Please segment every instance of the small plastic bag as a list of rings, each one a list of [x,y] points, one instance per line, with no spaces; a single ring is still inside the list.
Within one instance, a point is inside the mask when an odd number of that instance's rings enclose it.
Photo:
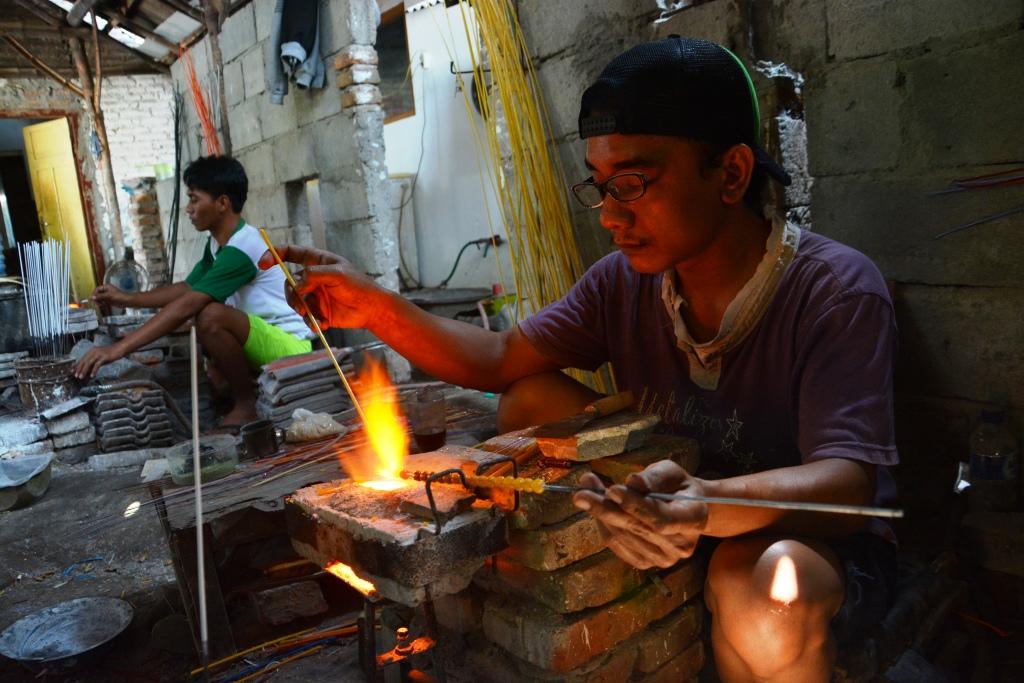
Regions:
[[[348,431],[347,427],[339,423],[326,413],[315,413],[303,408],[297,408],[292,415],[293,421],[286,431],[286,441],[290,443],[311,441],[334,435],[343,435]]]

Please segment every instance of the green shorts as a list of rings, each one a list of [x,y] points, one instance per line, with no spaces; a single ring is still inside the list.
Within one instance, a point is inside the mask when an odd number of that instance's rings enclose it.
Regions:
[[[312,350],[311,340],[301,339],[275,326],[268,323],[260,317],[250,313],[248,317],[250,326],[249,335],[243,347],[244,354],[251,367],[257,368],[283,357],[308,353]]]

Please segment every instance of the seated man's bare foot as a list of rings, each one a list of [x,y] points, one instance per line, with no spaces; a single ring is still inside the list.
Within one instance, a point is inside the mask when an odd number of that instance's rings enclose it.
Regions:
[[[260,419],[254,407],[250,406],[241,407],[237,406],[219,420],[214,428],[207,433],[226,433],[237,434],[242,426],[250,422]]]

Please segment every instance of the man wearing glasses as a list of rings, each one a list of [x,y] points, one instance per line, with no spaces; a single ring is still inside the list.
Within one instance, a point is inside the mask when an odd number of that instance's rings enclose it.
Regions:
[[[712,43],[674,36],[632,48],[613,60],[582,97],[579,125],[591,178],[572,187],[578,201],[597,211],[618,250],[595,263],[569,293],[511,330],[495,333],[430,315],[377,286],[336,255],[286,247],[288,259],[308,266],[300,290],[328,326],[368,328],[427,373],[460,385],[503,393],[498,419],[503,430],[546,422],[580,411],[598,395],[557,371],[571,366],[591,370],[611,361],[619,389],[633,390],[640,411],[659,414],[665,431],[695,437],[702,445],[700,478],[665,460],[601,494],[577,493],[574,502],[598,520],[611,550],[639,568],[667,567],[692,554],[702,536],[712,552],[705,589],[716,665],[722,680],[827,681],[839,646],[882,618],[896,580],[893,533],[879,520],[733,506],[648,500],[645,491],[813,502],[884,505],[893,501],[894,487],[886,466],[897,463],[892,416],[892,371],[897,340],[892,305],[882,276],[864,255],[764,212],[762,197],[769,178],[788,185],[789,175],[758,146],[760,124],[756,96],[746,69],[732,52]],[[604,488],[598,477],[588,474],[583,486]],[[793,579],[781,590],[780,577]]]

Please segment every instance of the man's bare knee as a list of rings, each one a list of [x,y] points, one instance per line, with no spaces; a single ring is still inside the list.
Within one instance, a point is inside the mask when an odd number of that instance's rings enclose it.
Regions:
[[[800,660],[808,653],[826,647],[830,637],[827,625],[842,599],[842,585],[828,558],[815,556],[815,550],[800,542],[787,539],[772,541],[762,538],[726,539],[716,550],[709,565],[705,599],[723,637],[754,674],[768,679]]]
[[[218,302],[210,302],[203,307],[196,316],[196,325],[197,333],[202,336],[214,334],[224,328],[223,320],[225,311],[228,307]]]
[[[602,395],[592,390],[561,372],[551,372],[529,376],[519,380],[507,388],[500,398],[497,419],[499,432],[507,432],[560,419],[579,412],[589,403]]]

